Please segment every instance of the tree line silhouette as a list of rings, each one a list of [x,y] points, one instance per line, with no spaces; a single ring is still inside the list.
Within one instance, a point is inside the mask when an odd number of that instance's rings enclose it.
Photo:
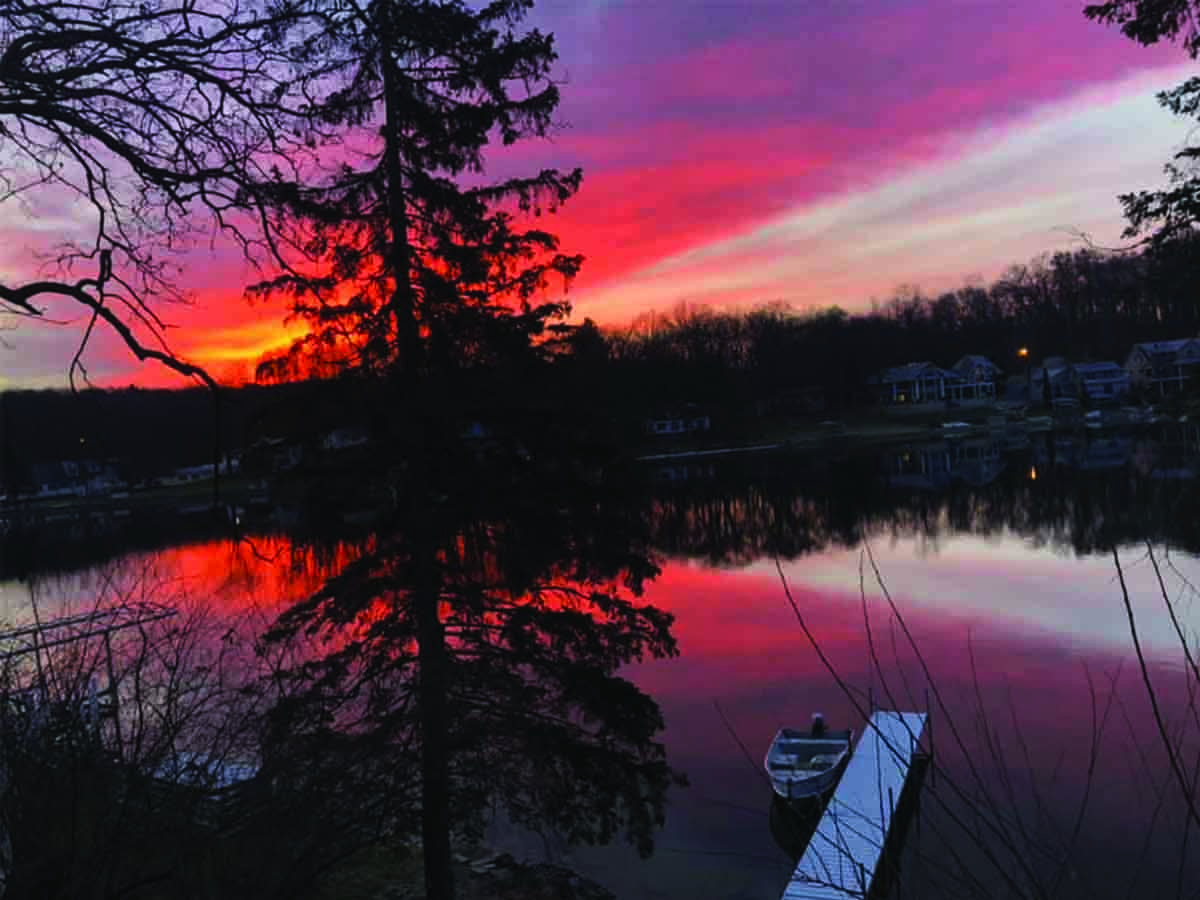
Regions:
[[[691,401],[744,405],[748,401],[769,405],[804,388],[820,388],[826,406],[835,410],[871,401],[869,381],[887,367],[920,360],[949,366],[966,353],[986,356],[1007,373],[1023,373],[1026,363],[1017,356],[1018,348],[1027,348],[1034,363],[1048,356],[1123,362],[1134,342],[1198,336],[1200,332],[1200,305],[1192,288],[1200,256],[1200,240],[1189,235],[1135,252],[1108,252],[1085,246],[1010,267],[991,283],[971,284],[933,296],[907,287],[863,313],[850,313],[838,307],[801,313],[777,302],[746,311],[724,311],[684,306],[668,314],[646,313],[627,326],[600,329],[587,322],[571,340],[575,354],[625,402],[676,403]],[[601,376],[603,362],[608,362],[608,376]]]
[[[1048,355],[1122,361],[1135,341],[1194,336],[1200,332],[1200,304],[1191,288],[1200,239],[1180,238],[1138,253],[1110,253],[1084,247],[1013,266],[990,284],[974,284],[933,296],[907,288],[863,313],[851,314],[837,308],[802,314],[776,303],[741,312],[683,307],[670,314],[645,314],[626,327],[600,328],[590,321],[561,333],[552,331],[531,348],[477,365],[458,365],[442,376],[427,408],[465,425],[477,419],[556,419],[590,434],[614,454],[633,445],[645,416],[690,401],[724,407],[727,428],[758,413],[833,411],[873,402],[868,381],[888,366],[924,359],[948,366],[968,352],[985,355],[1010,374],[1020,374],[1025,364],[1015,352],[1025,346],[1035,361]],[[116,459],[134,475],[151,476],[211,458],[212,401],[205,391],[131,390],[5,393],[1,425],[6,479],[17,482],[31,463],[80,458]],[[237,451],[267,436],[311,443],[339,425],[375,420],[381,433],[389,429],[386,395],[343,368],[296,368],[303,360],[296,352],[264,361],[263,385],[223,389],[220,440],[226,450]]]
[[[683,481],[657,479],[654,467],[612,468],[603,477],[611,495],[605,510],[609,527],[632,536],[651,557],[686,558],[721,566],[738,566],[773,557],[791,560],[832,547],[854,547],[866,537],[879,534],[936,539],[956,532],[981,536],[1012,532],[1039,544],[1084,555],[1104,552],[1111,546],[1146,541],[1200,553],[1200,527],[1191,511],[1198,500],[1192,479],[1162,477],[1179,459],[1143,473],[1124,465],[1093,471],[1046,463],[1049,438],[1038,463],[1030,448],[1002,454],[996,479],[977,485],[951,479],[941,491],[912,489],[888,480],[897,457],[917,450],[905,444],[883,450],[821,454],[781,452],[704,465]],[[101,566],[123,555],[230,538],[227,520],[198,516],[183,519],[153,511],[68,534],[11,530],[0,544],[0,577],[27,579]],[[282,538],[317,547],[331,542],[363,540],[364,529],[346,524],[341,514],[360,500],[351,493],[332,501],[324,491],[295,497],[306,505],[290,510],[285,525],[267,509],[246,513],[245,534],[255,538]],[[531,466],[514,484],[530,485],[533,474],[578,496],[590,496],[583,479],[565,477],[563,467]],[[1138,438],[1148,446],[1171,447],[1177,436],[1162,443],[1151,433]],[[593,523],[589,546],[604,537]]]

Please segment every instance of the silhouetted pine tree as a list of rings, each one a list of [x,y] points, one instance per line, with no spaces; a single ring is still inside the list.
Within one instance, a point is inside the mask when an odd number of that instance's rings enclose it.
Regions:
[[[282,759],[296,760],[296,746],[315,748],[314,759],[330,759],[334,753],[371,762],[354,788],[330,779],[329,797],[362,792],[374,814],[401,823],[419,796],[427,897],[452,898],[451,834],[477,837],[488,809],[504,810],[511,822],[540,831],[548,828],[572,842],[602,843],[622,835],[649,854],[673,776],[656,736],[664,724],[656,702],[619,674],[622,665],[644,658],[676,655],[671,615],[638,601],[644,583],[658,572],[635,513],[614,496],[614,485],[585,482],[570,471],[452,464],[431,478],[445,489],[440,501],[428,502],[416,493],[405,499],[393,521],[375,533],[370,550],[335,575],[315,596],[284,613],[272,634],[277,640],[305,632],[320,636],[328,652],[313,655],[292,671],[297,689],[274,711],[271,742]],[[393,776],[376,777],[379,760],[390,762]]]
[[[250,288],[256,294],[286,292],[312,331],[287,353],[264,363],[262,374],[304,370],[317,363],[400,374],[408,386],[423,373],[465,365],[498,362],[527,349],[549,321],[566,315],[565,302],[537,302],[552,276],[572,279],[583,258],[560,253],[555,235],[519,225],[520,214],[552,210],[578,190],[582,173],[546,169],[533,176],[486,182],[483,150],[495,139],[506,145],[549,132],[560,93],[549,75],[556,56],[551,35],[519,28],[532,0],[497,0],[476,11],[461,2],[412,2],[408,0],[353,0],[347,3],[309,0],[320,24],[297,37],[291,49],[307,91],[316,96],[312,111],[319,160],[303,182],[278,180],[274,186],[281,217],[303,257],[290,272]]]
[[[286,293],[311,332],[259,371],[266,375],[337,369],[386,378],[400,389],[383,393],[376,422],[399,440],[405,466],[398,517],[409,528],[440,500],[430,474],[461,440],[456,377],[466,369],[504,369],[535,357],[548,324],[566,315],[566,303],[541,298],[554,276],[570,282],[583,258],[560,253],[555,235],[520,224],[522,216],[555,209],[579,188],[582,173],[546,169],[534,175],[489,182],[484,175],[484,151],[494,139],[506,145],[549,132],[560,95],[550,76],[556,58],[552,37],[521,26],[532,0],[496,0],[477,9],[457,0],[302,0],[304,25],[287,34],[302,90],[314,98],[311,110],[315,159],[302,178],[273,183],[279,225],[301,257],[280,276],[251,288],[251,294]],[[411,623],[416,649],[416,704],[420,738],[420,793],[427,895],[437,899],[452,897],[450,835],[452,824],[450,691],[453,670],[436,561],[439,549],[419,526],[406,548],[416,571],[402,606],[388,621]],[[358,594],[335,596],[330,615]]]

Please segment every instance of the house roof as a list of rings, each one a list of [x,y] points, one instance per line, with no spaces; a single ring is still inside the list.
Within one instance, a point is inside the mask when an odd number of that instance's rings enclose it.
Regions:
[[[1141,342],[1133,345],[1133,349],[1139,349],[1149,355],[1170,354],[1175,354],[1189,344],[1193,343],[1195,339],[1179,339],[1175,340],[1150,342]]]
[[[1031,371],[1032,381],[1039,384],[1047,377],[1052,383],[1057,381],[1070,375],[1070,367],[1065,366],[1036,367]]]
[[[1001,372],[998,366],[985,356],[977,354],[969,354],[963,356],[954,364],[953,369],[957,370],[968,369],[983,367],[994,372]]]
[[[962,377],[956,372],[943,369],[929,362],[914,362],[890,368],[884,371],[882,378],[883,383],[889,383],[916,380],[922,377],[939,374],[944,378],[952,380],[958,380]]]
[[[1178,339],[1176,340],[1138,343],[1133,345],[1131,355],[1139,351],[1155,366],[1170,365],[1175,363],[1180,355],[1191,347],[1193,359],[1186,360],[1192,362],[1200,349],[1200,342],[1195,339]]]
[[[1124,369],[1117,363],[1110,361],[1100,361],[1102,362],[1079,363],[1073,366],[1074,370],[1081,375],[1092,375],[1124,373]]]

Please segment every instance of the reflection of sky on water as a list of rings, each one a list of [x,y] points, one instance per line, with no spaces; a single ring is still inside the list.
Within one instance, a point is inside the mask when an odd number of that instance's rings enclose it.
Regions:
[[[1088,864],[1068,869],[1063,896],[1124,896],[1134,871],[1141,891],[1160,875],[1173,880],[1175,856],[1160,843],[1162,834],[1179,835],[1177,810],[1162,814],[1153,829],[1150,854],[1138,863],[1156,790],[1165,773],[1129,640],[1119,593],[1104,559],[1078,560],[1024,548],[1016,541],[990,543],[947,541],[938,555],[915,556],[912,544],[876,548],[876,557],[947,708],[928,698],[935,712],[935,751],[956,782],[974,790],[986,789],[1008,806],[1001,771],[1012,781],[1019,808],[1034,821],[1029,771],[1065,835],[1084,792],[1092,723],[1090,676],[1101,715],[1109,695],[1114,699],[1100,746],[1096,783],[1075,858]],[[647,592],[648,599],[676,613],[681,658],[640,665],[632,677],[656,697],[665,711],[669,757],[691,780],[675,797],[657,857],[643,865],[615,865],[613,850],[575,853],[574,862],[627,897],[778,897],[792,865],[772,839],[766,816],[770,795],[758,769],[760,757],[778,726],[803,724],[818,709],[836,726],[863,722],[802,634],[770,563],[728,572],[671,564]],[[925,708],[927,697],[920,665],[876,590],[868,590],[867,613],[880,666],[872,666],[859,591],[857,553],[833,553],[784,564],[792,595],[830,663],[850,687],[881,706]],[[1186,703],[1159,597],[1141,596],[1154,577],[1144,562],[1128,574],[1157,661],[1152,673],[1171,722],[1180,723]],[[956,896],[943,875],[946,843],[969,855],[969,845],[926,794],[924,835],[911,841],[921,855],[913,870],[926,896]],[[973,781],[948,726],[952,720],[982,777],[983,788]],[[952,806],[956,801],[943,780],[938,796]],[[746,749],[741,748],[722,722],[718,705]],[[981,708],[999,759],[988,749]],[[1140,753],[1153,762],[1150,776],[1138,761]],[[1186,872],[1200,881],[1200,867]]]
[[[0,623],[18,626],[32,621],[35,600],[41,618],[83,611],[98,603],[151,600],[157,603],[207,609],[224,620],[239,619],[262,626],[289,603],[311,594],[322,582],[326,569],[302,554],[297,554],[285,539],[257,538],[238,541],[217,541],[185,545],[151,553],[131,555],[84,572],[46,576],[30,581],[0,581]]]
[[[1032,546],[1028,540],[1009,534],[995,540],[957,534],[937,541],[875,539],[871,548],[886,587],[904,610],[915,610],[1011,630],[1020,635],[1039,633],[1065,646],[1123,653],[1132,652],[1128,621],[1114,564],[1111,556],[1078,557]],[[1175,659],[1179,643],[1166,612],[1161,590],[1145,546],[1130,546],[1119,552],[1143,647],[1150,656]],[[783,564],[790,583],[839,592],[858,610],[860,589],[860,550],[832,550]],[[1180,553],[1166,554],[1158,547],[1154,551],[1166,588],[1187,635],[1194,642],[1200,629],[1200,599],[1189,584],[1200,584],[1200,561]],[[885,603],[868,561],[864,561],[866,591],[873,607]],[[773,563],[764,559],[747,571],[779,581]]]
[[[1058,818],[1068,821],[1082,795],[1092,723],[1089,675],[1102,705],[1115,686],[1115,700],[1104,737],[1091,805],[1077,854],[1088,866],[1074,870],[1065,896],[1124,896],[1147,830],[1147,809],[1164,772],[1110,558],[1066,556],[1014,536],[991,539],[952,535],[933,543],[875,538],[872,546],[881,572],[931,670],[948,713],[933,698],[936,754],[953,778],[976,788],[948,726],[953,720],[989,791],[999,791],[1001,771],[1016,779],[1019,802],[1029,807],[1029,770]],[[798,626],[772,562],[761,561],[738,571],[669,562],[645,599],[674,613],[681,657],[632,666],[629,674],[663,706],[669,759],[691,782],[674,793],[656,856],[643,863],[625,849],[573,850],[564,859],[625,897],[776,898],[793,867],[767,827],[770,790],[761,776],[761,755],[778,726],[803,724],[818,709],[832,725],[862,727],[862,717],[834,681]],[[228,622],[232,617],[260,628],[285,601],[308,594],[321,579],[282,543],[203,544],[127,560],[114,570],[42,581],[36,586],[45,612],[77,608],[105,586],[148,571],[156,597],[187,598]],[[864,702],[925,709],[927,681],[867,569],[866,613],[880,666],[871,663],[859,581],[859,552],[838,550],[803,557],[783,566],[794,599],[831,665]],[[1168,718],[1176,724],[1186,708],[1176,643],[1144,549],[1131,547],[1121,553],[1139,625]],[[941,839],[954,831],[927,798],[922,836],[912,841],[925,855],[926,896],[955,896],[936,877]],[[12,622],[28,619],[30,586],[0,583],[0,616]],[[1178,574],[1164,572],[1191,638],[1200,624],[1195,604]],[[986,750],[979,708],[1005,759],[1001,765]],[[1180,820],[1169,810],[1160,817],[1151,836],[1171,833]],[[1188,577],[1200,576],[1196,560],[1174,554],[1171,561]],[[1187,870],[1200,884],[1200,868]]]

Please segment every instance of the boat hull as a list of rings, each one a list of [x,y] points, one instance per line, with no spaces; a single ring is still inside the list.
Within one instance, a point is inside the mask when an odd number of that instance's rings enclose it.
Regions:
[[[806,732],[791,728],[781,728],[774,738],[764,760],[764,767],[776,795],[786,800],[800,800],[825,795],[836,785],[849,758],[853,735],[852,731],[829,732],[822,726],[818,733]]]
[[[836,785],[848,760],[848,755],[837,766],[804,778],[792,777],[771,772],[769,776],[773,789],[778,796],[786,800],[797,800],[820,796],[832,790]]]

